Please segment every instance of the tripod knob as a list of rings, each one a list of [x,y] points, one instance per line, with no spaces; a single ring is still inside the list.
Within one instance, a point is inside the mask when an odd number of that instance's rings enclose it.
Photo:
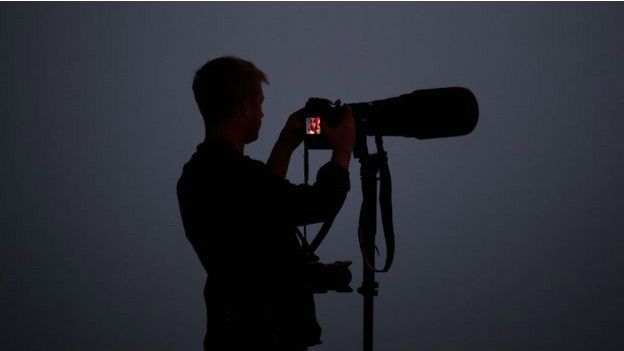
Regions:
[[[362,286],[357,289],[357,292],[362,295],[378,296],[378,293],[379,283],[375,281],[368,285],[363,284]]]

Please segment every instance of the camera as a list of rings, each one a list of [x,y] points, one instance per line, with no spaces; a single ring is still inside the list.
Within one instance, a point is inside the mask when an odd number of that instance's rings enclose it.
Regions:
[[[394,97],[370,102],[350,103],[356,127],[356,135],[360,137],[365,136],[393,136],[414,137],[420,139],[425,139],[466,135],[473,131],[477,124],[479,111],[476,98],[472,92],[466,88],[460,87],[446,87],[433,89],[417,90],[410,93]],[[342,104],[339,100],[332,103],[329,99],[317,98],[310,98],[305,105],[306,127],[304,140],[309,149],[330,149],[323,133],[323,127],[326,123],[332,127],[340,121]]]
[[[304,109],[306,125],[305,128],[306,133],[304,139],[308,148],[313,149],[331,149],[324,135],[323,130],[325,125],[335,126],[339,123],[341,116],[342,103],[338,100],[332,103],[330,100],[321,98],[310,98],[307,102]]]
[[[345,292],[353,292],[353,289],[349,285],[351,281],[352,277],[349,267],[352,262],[350,261],[337,261],[330,264],[315,262],[308,263],[308,270],[312,291],[315,293],[327,293],[328,291]]]

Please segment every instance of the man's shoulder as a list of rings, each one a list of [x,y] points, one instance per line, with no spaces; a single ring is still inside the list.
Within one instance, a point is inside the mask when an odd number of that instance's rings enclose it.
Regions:
[[[202,174],[202,177],[207,176],[216,176],[220,174],[226,176],[244,176],[251,177],[263,174],[269,173],[269,170],[265,163],[242,154],[232,146],[225,142],[219,141],[205,141],[197,146],[197,150],[183,168],[183,175]]]

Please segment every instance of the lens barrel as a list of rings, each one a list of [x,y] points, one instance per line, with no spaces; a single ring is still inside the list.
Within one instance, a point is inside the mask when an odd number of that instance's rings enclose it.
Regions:
[[[350,104],[358,129],[363,130],[366,135],[372,135],[414,137],[420,139],[451,137],[465,135],[473,131],[477,124],[479,111],[476,98],[470,90],[462,87],[448,87],[432,89],[418,90],[411,93],[377,101]]]

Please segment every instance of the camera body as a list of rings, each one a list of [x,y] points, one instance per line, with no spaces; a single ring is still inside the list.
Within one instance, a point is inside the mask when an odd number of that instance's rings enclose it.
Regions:
[[[326,125],[332,126],[332,127],[338,124],[342,115],[341,110],[342,105],[340,100],[333,102],[327,99],[321,98],[310,98],[307,102],[304,109],[305,119],[305,133],[304,140],[308,149],[331,149],[331,148],[324,135],[323,131]]]
[[[341,293],[353,292],[353,289],[349,285],[351,281],[352,277],[349,267],[352,262],[350,261],[338,261],[329,264],[318,262],[312,262],[308,264],[308,275],[310,279],[311,286],[313,293],[327,293],[328,291],[343,292]]]

